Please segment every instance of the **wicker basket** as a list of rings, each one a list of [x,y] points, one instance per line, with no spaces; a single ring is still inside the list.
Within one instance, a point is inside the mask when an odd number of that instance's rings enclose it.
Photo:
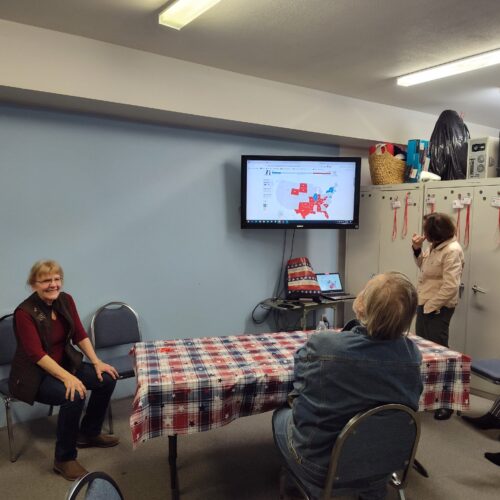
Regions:
[[[369,155],[369,166],[372,183],[376,185],[385,184],[397,184],[405,182],[405,174],[406,164],[404,160],[398,159],[396,158],[387,151],[383,153],[377,152]]]

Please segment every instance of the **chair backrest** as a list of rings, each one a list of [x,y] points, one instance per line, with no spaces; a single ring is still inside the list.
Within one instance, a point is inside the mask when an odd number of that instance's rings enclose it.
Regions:
[[[122,302],[110,302],[99,308],[92,317],[90,326],[91,340],[95,348],[102,348],[134,343],[141,341],[141,336],[139,328],[138,317],[137,313],[128,305]]]
[[[9,314],[0,318],[0,365],[6,365],[11,363],[15,353],[17,346],[17,342],[14,331],[13,322],[13,315]]]
[[[359,413],[348,422],[338,437],[333,448],[324,490],[324,498],[330,498],[332,488],[341,487],[345,484],[381,477],[397,472],[401,472],[401,476],[397,486],[400,490],[406,486],[408,472],[413,463],[420,435],[420,425],[415,412],[409,407],[399,404],[387,404]]]
[[[66,500],[74,500],[78,499],[85,500],[125,500],[116,482],[107,474],[103,472],[97,471],[95,472],[90,472],[81,477],[74,482],[67,495]],[[79,494],[86,485],[88,485],[84,495],[79,497]]]

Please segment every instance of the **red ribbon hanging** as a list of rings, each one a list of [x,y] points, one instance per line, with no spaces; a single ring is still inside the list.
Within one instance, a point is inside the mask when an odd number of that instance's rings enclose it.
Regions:
[[[464,241],[464,246],[468,248],[470,237],[470,211],[471,205],[469,204],[467,205],[466,214],[465,230]]]
[[[409,193],[407,192],[405,196],[404,220],[401,236],[403,240],[407,235],[408,227],[408,213],[409,197]]]
[[[456,223],[457,229],[457,239],[459,242],[460,238],[460,224],[461,208],[458,208],[457,219]]]
[[[394,209],[393,227],[392,234],[392,240],[393,242],[396,238],[397,236],[397,209],[395,206]]]
[[[497,230],[498,238],[497,245],[500,246],[500,206],[496,208],[498,208],[498,221]]]

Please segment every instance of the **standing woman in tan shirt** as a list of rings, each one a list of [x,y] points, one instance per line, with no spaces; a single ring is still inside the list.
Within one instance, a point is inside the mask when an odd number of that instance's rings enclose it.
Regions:
[[[423,235],[414,234],[412,238],[412,246],[417,265],[420,269],[417,286],[418,296],[418,303],[416,323],[416,334],[441,345],[448,347],[449,331],[450,322],[459,298],[459,290],[464,263],[463,251],[455,236],[456,228],[454,221],[445,213],[433,213],[424,216],[423,229]],[[454,411],[448,409],[438,409],[435,413],[435,418],[441,420],[448,419]],[[427,249],[421,250],[424,240],[428,241],[430,245]]]

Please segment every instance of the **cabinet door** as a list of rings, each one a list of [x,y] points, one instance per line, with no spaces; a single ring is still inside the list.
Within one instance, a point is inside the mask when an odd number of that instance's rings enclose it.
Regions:
[[[415,263],[411,246],[412,234],[420,232],[422,213],[422,204],[423,200],[422,189],[410,186],[399,189],[393,189],[382,192],[381,201],[380,218],[381,222],[380,229],[380,245],[379,272],[390,271],[400,271],[409,277],[413,283],[416,283],[418,269]],[[396,201],[401,202],[401,207],[395,209],[392,204]],[[394,212],[396,212],[396,221],[394,224]],[[408,199],[407,209],[404,208]]]
[[[469,308],[467,320],[466,352],[476,358],[500,358],[499,324],[500,320],[500,289],[499,285],[500,263],[500,242],[499,213],[500,209],[492,206],[492,199],[500,196],[500,185],[494,186],[483,186],[474,188],[474,208],[471,223],[471,257],[469,279]]]
[[[463,186],[463,181],[455,186],[439,187],[439,183],[434,183],[425,188],[424,201],[424,213],[430,213],[434,206],[434,211],[444,213],[452,217],[457,222],[457,238],[461,244],[464,251],[464,255],[465,263],[462,278],[462,284],[459,303],[458,303],[450,324],[450,331],[449,344],[452,349],[465,353],[466,345],[466,326],[467,322],[469,290],[468,279],[470,267],[470,250],[471,246],[468,242],[466,234],[467,207],[460,209],[454,207],[454,201],[467,198],[472,198],[469,217],[472,218],[472,213],[474,209],[474,198],[473,187]],[[431,201],[435,203],[428,203]]]
[[[345,262],[346,290],[351,293],[357,295],[363,288],[366,283],[371,277],[379,272],[379,234],[380,220],[379,216],[380,194],[380,190],[371,188],[373,189],[362,190],[360,195],[359,230],[347,230],[346,241],[346,257]],[[344,323],[354,318],[354,314],[352,310],[352,303],[347,303],[344,307]]]
[[[359,293],[370,278],[379,272],[379,234],[380,220],[379,215],[380,195],[380,191],[376,190],[361,191],[360,197],[359,226],[359,230],[347,230],[346,245],[346,288],[350,293],[355,294]]]

